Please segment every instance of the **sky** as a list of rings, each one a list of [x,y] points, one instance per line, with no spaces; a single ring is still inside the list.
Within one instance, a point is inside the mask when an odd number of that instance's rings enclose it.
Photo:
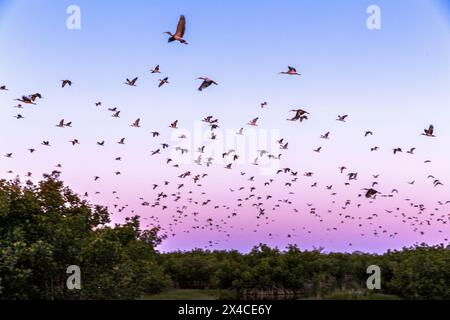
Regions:
[[[329,251],[355,251],[380,252],[424,242],[431,244],[446,242],[450,232],[449,219],[450,206],[436,203],[449,200],[450,93],[450,1],[419,0],[379,1],[290,0],[208,1],[97,1],[0,0],[0,85],[6,85],[10,91],[0,91],[0,178],[8,179],[31,172],[35,181],[61,163],[63,181],[80,194],[89,193],[89,201],[110,206],[114,222],[122,222],[124,217],[139,213],[145,226],[160,225],[169,237],[160,248],[165,251],[210,246],[214,248],[247,251],[259,242],[281,247],[293,242],[303,248],[324,247]],[[168,44],[165,31],[174,32],[181,13],[187,18],[186,46],[176,43]],[[209,168],[192,163],[198,156],[196,149],[203,145],[216,152],[214,165]],[[370,187],[376,179],[380,193],[387,194],[395,187],[400,192],[392,198],[363,199],[361,189]],[[282,157],[268,168],[251,164],[262,148]],[[81,11],[81,30],[69,30],[66,24],[69,5],[78,5]],[[45,97],[35,105],[16,110],[14,99],[39,91]],[[367,8],[375,4],[381,9],[381,30],[369,30]],[[207,138],[211,130],[200,120],[211,115],[220,120],[219,139],[213,143]],[[241,158],[230,171],[223,167],[233,160],[221,161],[222,146],[225,150],[236,149]],[[308,121],[296,123],[286,121],[298,107],[310,112]],[[284,185],[295,177],[269,171],[288,167],[300,173],[291,188]],[[200,76],[212,78],[219,84],[201,92],[197,91]],[[347,172],[358,172],[359,179],[346,187],[347,177],[339,173],[339,166],[347,166]],[[209,174],[196,187],[191,178],[179,179],[179,174]],[[303,75],[296,77],[279,75],[290,64]],[[144,201],[153,204],[160,191],[170,195],[154,207],[141,206]],[[419,136],[431,123],[435,126],[436,139]],[[62,119],[73,122],[73,128],[60,129],[55,126]],[[125,78],[140,77],[136,88],[124,85]],[[167,142],[171,147],[155,157],[149,154]],[[289,150],[281,151],[275,141],[283,138],[289,143]],[[107,108],[121,109],[121,119],[113,119]],[[189,149],[189,154],[180,159],[176,146]],[[158,79],[169,76],[169,84],[158,89]],[[73,87],[61,89],[62,79],[72,79]],[[159,64],[163,75],[151,75],[149,70]],[[337,115],[349,114],[346,124],[336,121]],[[180,163],[179,169],[165,163],[169,157]],[[426,210],[420,214],[410,203],[425,205]],[[430,174],[445,184],[435,189]],[[141,119],[142,129],[129,127],[137,118]],[[170,129],[169,124],[178,119],[180,131]],[[257,129],[245,124],[259,117]],[[245,127],[245,137],[240,138],[233,133]],[[404,152],[394,157],[392,149],[400,146]],[[68,141],[75,138],[82,143],[74,148]],[[326,142],[319,136],[329,131],[331,138]],[[40,146],[43,140],[51,141],[52,148]],[[125,137],[127,142],[124,147],[115,142]],[[375,135],[363,138],[366,130],[372,130]],[[303,172],[315,172],[312,178],[303,177]],[[26,117],[20,121],[12,117],[19,113]],[[113,205],[128,206],[121,213]],[[152,138],[151,131],[160,131],[160,137]],[[180,192],[181,200],[173,201],[175,192]],[[265,209],[265,215],[258,219],[259,208]],[[380,146],[380,152],[369,152],[373,146]],[[412,147],[417,148],[414,155],[405,154]],[[269,105],[262,110],[259,104],[265,101]],[[13,152],[12,160],[2,156]],[[95,144],[105,140],[104,148]],[[352,203],[343,209],[346,199]],[[256,197],[245,200],[252,192]],[[321,153],[312,152],[322,146]],[[99,100],[103,107],[94,107]],[[178,139],[184,133],[188,139]]]

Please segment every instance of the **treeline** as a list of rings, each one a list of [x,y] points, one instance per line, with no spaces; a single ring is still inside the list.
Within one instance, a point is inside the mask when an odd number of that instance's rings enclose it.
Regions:
[[[53,172],[36,185],[30,182],[0,180],[0,299],[136,299],[171,288],[219,289],[234,294],[222,298],[289,298],[322,297],[341,291],[366,292],[367,266],[376,265],[381,268],[381,293],[394,295],[406,299],[450,299],[450,248],[442,246],[431,247],[424,245],[399,251],[389,252],[381,256],[361,253],[347,254],[324,254],[321,250],[303,251],[293,245],[282,251],[263,245],[256,246],[250,253],[196,250],[189,252],[160,253],[155,249],[163,240],[158,229],[141,230],[138,216],[128,219],[125,224],[110,227],[110,215],[106,207],[92,205],[81,199],[60,181],[58,172]],[[80,266],[82,290],[69,290],[66,283],[68,278],[67,268],[74,265]]]
[[[399,251],[389,252],[381,256],[359,253],[348,254],[334,253],[326,254],[319,251],[301,251],[297,246],[290,246],[284,252],[261,244],[246,255],[236,252],[207,252],[200,250],[184,253],[180,252],[163,255],[162,259],[164,268],[175,284],[181,288],[205,288],[232,289],[236,291],[239,297],[248,299],[266,297],[270,298],[285,297],[297,298],[316,297],[326,297],[336,292],[352,292],[367,293],[367,279],[371,276],[367,272],[368,266],[377,265],[381,270],[381,288],[378,292],[406,299],[450,299],[450,249],[443,246],[429,247],[425,245]]]

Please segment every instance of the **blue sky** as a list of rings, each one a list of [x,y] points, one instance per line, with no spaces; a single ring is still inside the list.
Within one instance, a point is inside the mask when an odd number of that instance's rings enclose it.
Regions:
[[[1,153],[13,152],[23,159],[12,164],[0,159],[0,170],[13,169],[18,172],[51,170],[56,159],[66,164],[65,180],[80,191],[91,187],[90,178],[99,171],[112,188],[123,188],[131,202],[136,189],[147,186],[150,181],[164,178],[167,172],[160,169],[160,162],[145,156],[154,147],[149,137],[143,138],[129,128],[131,122],[141,116],[146,131],[159,130],[164,135],[171,135],[167,124],[178,118],[183,128],[192,129],[196,121],[208,115],[220,118],[223,128],[239,128],[258,115],[262,128],[276,129],[291,142],[292,150],[282,165],[298,167],[305,171],[320,168],[318,179],[325,184],[341,162],[368,175],[377,169],[383,171],[387,184],[403,183],[414,175],[425,176],[431,171],[418,165],[425,157],[434,157],[433,173],[450,182],[448,144],[450,140],[449,112],[450,58],[450,2],[426,0],[380,1],[369,0],[273,1],[265,0],[231,1],[106,1],[0,0],[0,84],[7,84],[10,89],[7,96],[0,95]],[[108,163],[116,151],[108,146],[102,155],[94,146],[84,146],[76,155],[67,141],[75,135],[82,141],[97,140],[116,140],[124,136],[129,137],[127,174],[119,183],[107,174],[114,169]],[[12,98],[38,91],[45,95],[37,110],[27,110],[25,122],[13,121]],[[180,14],[186,15],[188,23],[186,37],[190,45],[168,44],[164,31],[174,31]],[[373,3],[381,7],[383,29],[373,32],[366,28],[366,8]],[[72,4],[80,5],[82,15],[82,30],[72,32],[66,28],[66,8]],[[292,126],[284,121],[293,107],[303,107],[312,113],[312,120],[301,126]],[[58,149],[36,155],[31,162],[24,149],[38,145],[43,139],[56,140],[62,145]],[[394,163],[389,150],[395,146],[417,147],[419,160],[404,159]],[[387,151],[378,155],[367,154],[367,141],[355,138],[369,128],[377,133],[373,142]],[[325,148],[323,157],[310,156],[310,151],[323,143],[316,138],[328,130],[340,138]],[[119,107],[122,111],[123,121],[115,122],[91,106],[101,100],[105,107]],[[157,89],[157,77],[149,76],[148,69],[161,64],[163,74],[170,77],[171,85]],[[199,76],[209,76],[220,84],[201,94],[196,90]],[[440,140],[430,141],[417,138],[420,132],[431,123],[435,124]],[[76,123],[75,131],[62,133],[53,127],[62,117]],[[295,80],[277,75],[289,65],[296,66],[303,76]],[[338,114],[351,114],[351,126],[343,127],[334,120]],[[137,89],[123,86],[124,79],[140,76]],[[61,90],[59,80],[67,78],[75,83],[69,90]],[[425,194],[428,188],[424,181],[411,194]],[[269,106],[262,115],[258,104],[268,100]],[[217,173],[225,183],[234,178],[224,176],[219,169]],[[435,197],[444,197],[448,190],[436,190]]]

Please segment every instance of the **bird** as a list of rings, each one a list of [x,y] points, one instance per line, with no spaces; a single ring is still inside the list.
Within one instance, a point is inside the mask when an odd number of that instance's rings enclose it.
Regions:
[[[120,118],[121,111],[118,111],[116,112],[111,116],[114,118]]]
[[[183,38],[185,34],[186,28],[186,19],[184,15],[181,15],[178,22],[177,29],[175,34],[172,34],[170,31],[164,33],[167,34],[171,37],[168,40],[169,43],[176,41],[186,45],[189,44]]]
[[[81,144],[80,143],[78,139],[74,139],[70,141],[69,141],[73,146],[77,145]]]
[[[42,95],[39,93],[35,93],[29,96],[29,98],[34,102],[38,99],[42,99]]]
[[[163,79],[158,80],[160,81],[160,82],[158,87],[160,88],[166,84],[169,84],[169,80],[168,82],[169,78],[167,77]]]
[[[321,135],[321,139],[325,139],[325,140],[329,139],[330,133],[330,132],[325,133],[327,134]]]
[[[296,113],[294,117],[292,119],[288,119],[288,121],[298,121],[302,122],[303,120],[307,120],[308,118],[309,112],[306,111],[302,109],[295,109],[290,111],[290,112],[294,112]]]
[[[135,78],[131,80],[127,78],[125,84],[129,86],[136,87],[136,82],[138,81],[138,77]]]
[[[22,96],[23,97],[19,99],[15,99],[15,101],[17,101],[21,102],[25,104],[36,105],[36,103],[30,98],[32,97],[24,96],[26,95]]]
[[[63,119],[61,120],[60,120],[59,124],[56,125],[56,127],[63,128],[65,128],[65,120]]]
[[[206,77],[200,77],[196,79],[199,80],[203,80],[203,81],[199,88],[198,87],[198,91],[202,91],[208,88],[213,84],[217,86],[219,84],[213,80],[210,79]]]
[[[338,115],[337,121],[344,122],[346,122],[346,120],[348,117],[348,115]]]
[[[298,73],[296,69],[297,68],[291,67],[293,66],[288,66],[288,71],[286,72],[280,72],[280,74],[289,75],[295,75],[300,76],[302,75]]]
[[[174,121],[173,123],[171,123],[169,127],[173,129],[179,129],[177,128],[178,122],[178,120]]]
[[[161,73],[160,70],[160,65],[157,65],[156,67],[151,70],[151,72],[152,74]]]
[[[254,119],[250,121],[249,121],[248,125],[253,126],[257,126],[257,121],[258,123],[259,118],[256,118]]]
[[[376,190],[372,188],[368,188],[370,189],[362,189],[367,192],[366,193],[366,195],[365,193],[366,198],[374,198],[379,192]]]
[[[140,124],[141,120],[139,119],[138,119],[130,126],[136,128],[140,128]]]
[[[72,86],[72,81],[70,80],[61,80],[62,86],[62,88],[65,88],[67,86]]]
[[[5,85],[1,85],[3,86],[0,86],[0,91],[8,91],[7,87]]]
[[[434,126],[432,125],[430,125],[428,129],[424,129],[424,133],[421,134],[424,136],[431,137],[435,137],[434,132]]]

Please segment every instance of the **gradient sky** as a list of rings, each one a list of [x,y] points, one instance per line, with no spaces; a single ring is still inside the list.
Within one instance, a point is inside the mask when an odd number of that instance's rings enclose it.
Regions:
[[[161,246],[162,251],[206,246],[212,240],[216,248],[233,248],[245,251],[261,242],[283,247],[288,243],[297,243],[302,249],[322,246],[331,251],[363,251],[380,252],[421,242],[436,244],[449,237],[449,206],[439,206],[436,202],[449,200],[450,126],[450,18],[449,1],[415,0],[392,1],[334,0],[308,1],[202,1],[84,1],[0,1],[0,85],[6,84],[10,91],[0,93],[0,154],[14,153],[14,159],[0,158],[0,177],[9,178],[32,171],[35,180],[61,162],[64,182],[81,194],[88,190],[92,203],[129,205],[129,210],[114,215],[114,221],[120,222],[133,209],[151,224],[151,216],[157,216],[162,227],[169,230],[178,206],[188,206],[170,238]],[[299,171],[299,182],[289,189],[284,186],[289,177],[267,176],[249,163],[254,160],[251,149],[243,158],[245,163],[228,172],[220,163],[208,169],[189,163],[176,170],[164,164],[171,151],[157,157],[149,157],[162,141],[177,146],[179,133],[167,127],[175,119],[188,134],[193,133],[200,120],[209,115],[219,119],[222,131],[236,131],[256,116],[260,118],[259,128],[271,133],[269,147],[278,137],[284,137],[290,146],[279,165]],[[142,207],[140,197],[150,202],[163,190],[169,194],[176,192],[177,176],[186,171],[210,174],[200,189],[186,181],[182,203],[168,203],[170,210]],[[251,185],[246,179],[256,176],[257,195],[274,195],[274,201],[265,202],[270,223],[256,219],[257,212],[251,200],[241,208],[236,208],[236,199],[248,196],[250,191],[231,194],[228,189]],[[370,187],[373,174],[380,174],[378,190],[386,194],[396,187],[401,193],[393,199],[378,199],[372,203],[357,197],[362,188]],[[188,23],[186,35],[189,45],[168,44],[164,31],[174,31],[180,14],[186,15]],[[383,29],[373,32],[366,28],[367,7],[373,3],[381,7]],[[66,8],[73,3],[81,7],[82,30],[72,31],[66,28]],[[44,97],[37,106],[14,110],[14,98],[40,91]],[[286,122],[290,110],[301,106],[311,113],[310,120],[301,124]],[[336,169],[342,165],[359,174],[359,180],[350,187],[343,186],[347,179]],[[170,84],[158,90],[158,76],[150,75],[149,70],[159,63]],[[197,91],[199,76],[208,76],[220,84],[201,93]],[[214,229],[191,229],[197,226],[204,227],[210,217],[232,235],[228,237]],[[393,147],[417,148],[415,155],[392,156]],[[296,66],[302,77],[279,76],[288,65]],[[431,124],[435,125],[437,138],[420,137],[420,132]],[[418,218],[422,225],[402,224],[401,213]],[[74,129],[61,130],[54,126],[63,118],[74,123]],[[211,198],[214,204],[196,207],[186,202],[188,197],[201,202]],[[113,119],[105,109],[113,107],[122,109],[122,119]],[[288,199],[293,202],[272,213],[272,207],[278,199]],[[123,86],[124,79],[139,76],[138,88]],[[404,198],[426,206],[427,210],[421,215]],[[151,186],[166,180],[173,182],[169,187],[152,191]],[[444,183],[444,187],[433,189],[430,173]],[[312,203],[323,221],[311,215],[306,203]],[[61,90],[61,79],[72,79],[73,87]],[[335,121],[338,114],[350,114],[347,124]],[[142,129],[129,128],[136,118],[142,118]],[[82,144],[75,149],[67,142],[77,137]],[[47,150],[39,145],[44,140],[51,140],[53,147]],[[323,141],[318,137],[331,130],[331,141]],[[261,184],[273,177],[277,181],[265,189]],[[331,197],[326,185],[333,185],[337,196]],[[114,142],[127,137],[127,145],[120,147]],[[214,210],[214,205],[231,206],[230,210]],[[159,131],[162,138],[152,139],[150,131]],[[313,178],[301,177],[307,170],[316,173]],[[365,130],[373,130],[374,137],[363,138]],[[349,208],[341,210],[347,198],[353,202]],[[382,148],[377,154],[369,151],[374,145]],[[322,154],[312,153],[312,149],[323,146]],[[19,121],[12,117],[22,113],[27,118]],[[113,199],[112,190],[118,191],[121,200]],[[270,104],[264,111],[259,106],[264,100]],[[107,141],[104,149],[95,145],[101,140]],[[238,212],[237,218],[226,219],[231,212]],[[94,185],[93,178],[97,174],[103,179]],[[35,148],[39,151],[30,156],[27,148]],[[398,207],[402,210],[392,214],[385,212]],[[435,221],[444,214],[446,224]],[[121,164],[114,161],[116,156],[124,157]],[[124,172],[120,178],[113,175],[116,170]],[[96,101],[102,101],[103,108],[95,108]],[[366,219],[373,214],[379,215],[374,221]],[[309,188],[313,182],[318,182],[318,189]],[[399,233],[393,240],[388,236],[395,232]],[[240,176],[241,171],[249,172],[245,178]],[[195,222],[192,212],[199,212]]]

